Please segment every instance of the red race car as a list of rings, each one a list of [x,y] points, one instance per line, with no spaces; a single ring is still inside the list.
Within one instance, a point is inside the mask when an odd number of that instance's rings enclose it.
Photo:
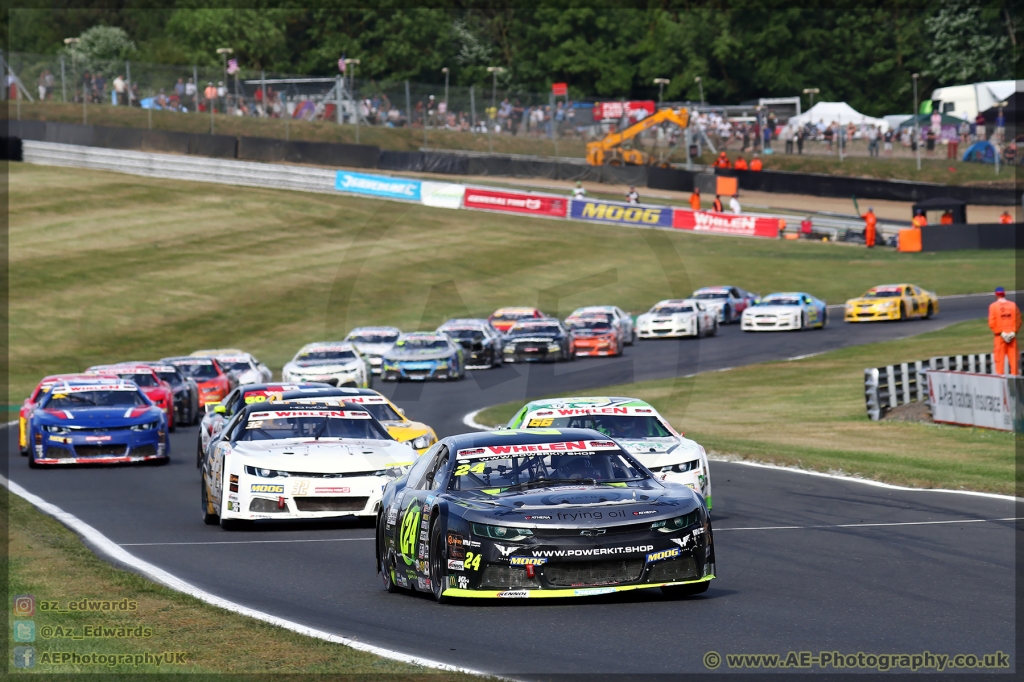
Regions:
[[[54,384],[68,380],[83,379],[92,379],[97,378],[95,374],[70,373],[66,374],[51,375],[43,378],[28,398],[23,401],[19,411],[19,451],[24,456],[28,456],[27,425],[32,412],[42,397],[48,393]],[[103,375],[107,378],[116,378],[115,375]]]
[[[100,365],[88,368],[87,373],[108,376],[113,376],[128,380],[133,381],[154,404],[165,412],[169,431],[175,431],[173,389],[169,384],[159,377],[152,367],[145,365],[124,364],[126,365]]]
[[[619,326],[619,322],[610,315],[598,314],[589,314],[578,316],[571,316],[565,320],[566,327],[575,335],[575,355],[580,356],[619,356],[623,353],[622,332]]]
[[[517,321],[531,319],[538,319],[548,317],[544,313],[535,308],[523,307],[505,307],[497,310],[487,319],[493,328],[502,333],[507,332]]]
[[[211,357],[189,356],[178,357],[167,357],[160,360],[161,364],[169,364],[178,368],[185,376],[194,379],[199,389],[199,407],[205,409],[206,403],[219,403],[235,385],[220,365],[217,360]]]

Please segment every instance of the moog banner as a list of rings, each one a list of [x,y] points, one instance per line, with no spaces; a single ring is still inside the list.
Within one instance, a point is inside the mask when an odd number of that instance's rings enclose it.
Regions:
[[[339,191],[412,201],[421,201],[421,181],[387,176],[357,173],[346,171],[337,171],[335,189]]]
[[[703,232],[742,236],[750,236],[778,238],[779,234],[779,218],[760,217],[703,211],[695,211],[683,209],[674,209],[672,224],[673,228]]]
[[[669,227],[673,225],[672,209],[668,207],[649,206],[590,200],[582,200],[572,199],[571,217],[575,219],[608,223],[636,225]]]
[[[927,374],[929,397],[934,422],[974,426],[1013,432],[1014,402],[1013,391],[1006,376],[930,370]]]
[[[567,214],[569,202],[566,198],[532,194],[487,190],[472,187],[466,188],[463,198],[463,206],[466,208],[564,218]]]

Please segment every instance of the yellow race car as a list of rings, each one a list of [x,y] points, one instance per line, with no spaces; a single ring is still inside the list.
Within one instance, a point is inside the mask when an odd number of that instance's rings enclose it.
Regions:
[[[873,287],[860,297],[848,300],[845,305],[845,322],[864,322],[888,320],[906,320],[912,318],[928,319],[939,312],[939,301],[937,295],[912,284],[893,284]]]

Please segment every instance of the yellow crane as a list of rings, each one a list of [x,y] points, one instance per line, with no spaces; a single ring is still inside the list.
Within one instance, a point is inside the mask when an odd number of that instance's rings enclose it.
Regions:
[[[607,165],[646,165],[654,163],[653,157],[641,150],[621,146],[642,132],[666,121],[671,122],[684,129],[688,126],[689,118],[688,110],[684,108],[677,110],[665,108],[645,118],[622,131],[610,133],[601,140],[587,143],[586,159],[588,164],[596,166]]]

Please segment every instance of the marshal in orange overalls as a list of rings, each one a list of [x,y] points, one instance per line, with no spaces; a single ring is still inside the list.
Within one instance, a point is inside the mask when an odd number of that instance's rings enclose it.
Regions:
[[[1022,320],[1020,311],[1016,304],[1006,299],[1004,293],[996,292],[997,300],[989,306],[989,326],[994,335],[994,355],[995,373],[1000,374],[1004,373],[1005,364],[1004,359],[1008,357],[1011,375],[1017,375],[1019,357],[1018,346],[1016,336],[1022,325]],[[1009,341],[1004,340],[1003,333],[1014,334],[1013,338]]]

